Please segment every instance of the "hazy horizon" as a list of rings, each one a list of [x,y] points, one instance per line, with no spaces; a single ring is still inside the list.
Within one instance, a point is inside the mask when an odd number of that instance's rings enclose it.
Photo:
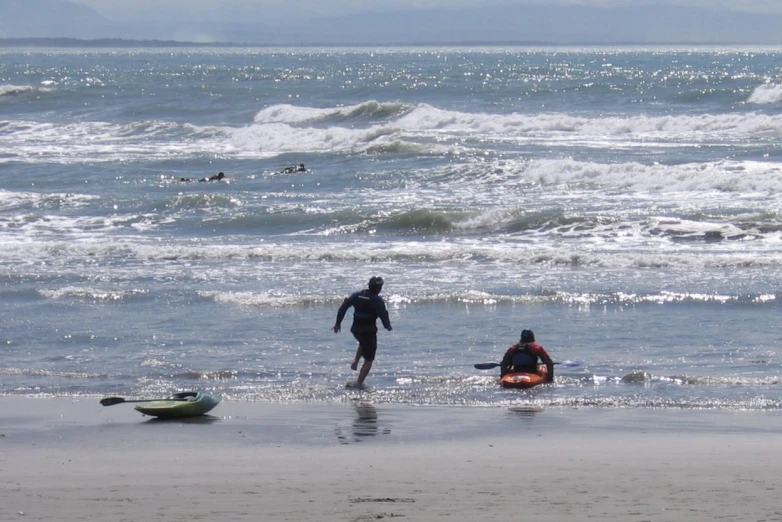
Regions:
[[[538,0],[493,0],[481,2],[479,6],[467,0],[415,0],[375,1],[336,0],[327,4],[310,0],[293,3],[276,0],[202,0],[196,4],[185,0],[4,0],[0,5],[0,38],[118,38],[136,40],[171,40],[201,43],[220,42],[244,44],[335,44],[339,45],[480,42],[536,42],[556,44],[681,43],[782,44],[782,2],[721,0],[649,0],[645,2],[626,0],[563,0],[543,3]]]

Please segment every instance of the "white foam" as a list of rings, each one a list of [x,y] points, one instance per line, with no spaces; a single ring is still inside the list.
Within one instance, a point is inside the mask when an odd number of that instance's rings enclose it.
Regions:
[[[45,297],[55,299],[71,298],[72,297],[100,301],[118,301],[132,296],[146,294],[147,290],[106,290],[84,287],[69,286],[57,289],[49,289],[39,290],[40,294]]]
[[[198,292],[203,297],[211,299],[219,303],[237,306],[274,306],[278,307],[291,306],[299,306],[303,304],[303,298],[297,294],[281,290],[272,290],[257,293],[249,292],[238,292],[206,291]],[[309,299],[310,305],[316,299]],[[325,298],[320,301],[326,301]]]
[[[751,95],[750,95],[746,103],[761,104],[777,104],[782,102],[782,85],[769,84],[765,84],[755,88]]]
[[[556,186],[561,187],[574,186],[585,188],[664,193],[712,191],[746,194],[777,193],[782,189],[782,165],[777,163],[725,160],[707,163],[689,163],[674,165],[627,163],[607,164],[566,160],[536,160],[523,164],[518,174],[528,181],[546,186]]]
[[[264,109],[255,116],[255,124],[234,133],[234,143],[239,149],[258,150],[268,153],[284,153],[293,151],[364,150],[377,142],[410,141],[453,138],[470,140],[488,138],[499,141],[602,148],[634,148],[664,145],[668,147],[700,147],[712,142],[716,146],[747,146],[746,137],[773,136],[782,132],[782,115],[744,114],[657,116],[640,115],[628,117],[613,116],[598,118],[577,117],[562,113],[518,114],[471,113],[441,109],[427,104],[381,107],[377,111],[386,116],[393,114],[395,118],[380,118],[357,119],[357,115],[373,112],[365,106],[376,101],[358,105],[323,109],[303,106],[277,105]]]
[[[74,208],[83,207],[91,201],[99,198],[98,196],[81,194],[61,193],[48,194],[22,191],[18,192],[0,189],[0,210],[6,211],[20,209],[27,207],[33,208],[62,207]]]
[[[760,240],[673,243],[665,234],[650,235],[639,230],[627,231],[617,226],[613,233],[587,239],[578,236],[570,238],[543,230],[514,235],[500,235],[494,243],[478,239],[458,240],[448,242],[402,241],[362,244],[361,248],[349,248],[342,242],[294,243],[280,242],[259,247],[252,245],[199,245],[132,242],[129,237],[119,241],[113,238],[48,241],[9,237],[0,251],[0,263],[8,263],[16,274],[28,273],[33,277],[46,273],[82,276],[85,265],[89,265],[93,277],[104,271],[114,279],[119,269],[123,278],[143,277],[152,270],[159,277],[186,277],[207,282],[214,280],[229,280],[233,277],[256,277],[257,263],[280,263],[279,270],[286,270],[284,265],[321,263],[319,270],[340,272],[342,264],[361,265],[384,263],[395,266],[411,263],[427,267],[432,264],[447,263],[442,270],[485,270],[485,263],[497,263],[493,271],[503,266],[540,270],[555,267],[606,267],[622,269],[644,267],[718,268],[725,267],[782,267],[782,240],[778,231]],[[79,286],[65,290],[75,295],[82,291]],[[94,295],[103,295],[105,291],[97,289]],[[253,263],[241,263],[242,259]]]
[[[281,104],[268,107],[258,112],[254,119],[255,123],[263,124],[272,123],[301,124],[300,123],[321,121],[333,118],[342,119],[349,118],[381,116],[410,110],[412,106],[399,103],[382,103],[372,100],[349,106],[341,106],[329,108],[318,108],[302,106],[296,106],[289,104]]]
[[[0,122],[5,130],[0,137],[0,156],[4,162],[48,162],[77,163],[202,157],[206,154],[231,158],[255,158],[295,152],[359,151],[392,149],[407,144],[427,147],[434,152],[464,152],[479,140],[481,150],[496,141],[502,148],[510,144],[604,149],[654,147],[755,147],[782,134],[782,115],[746,114],[608,117],[588,118],[559,113],[531,114],[472,113],[442,109],[425,104],[411,106],[366,102],[348,107],[317,108],[284,104],[268,107],[257,114],[253,124],[238,128],[146,121],[123,125],[90,121],[62,124],[22,121]]]
[[[28,121],[6,121],[0,123],[5,131],[0,134],[0,156],[3,162],[82,164],[83,163],[128,161],[156,159],[162,161],[176,157],[200,157],[205,154],[220,155],[229,155],[237,152],[228,140],[231,130],[224,127],[203,127],[159,121],[148,121],[122,125],[104,122],[86,121],[65,124]]]
[[[335,109],[321,109],[310,107],[295,106],[288,104],[273,105],[263,110],[256,114],[254,121],[261,124],[271,124],[276,123],[295,124],[322,119],[330,115],[335,113]]]
[[[13,95],[31,91],[35,90],[35,87],[27,85],[22,86],[12,85],[7,84],[5,85],[0,85],[0,96]]]
[[[782,131],[782,115],[746,114],[655,116],[640,115],[628,117],[611,116],[598,118],[586,118],[561,113],[517,114],[466,113],[439,109],[422,103],[413,110],[396,121],[395,125],[406,131],[435,131],[442,133],[446,131],[470,135],[517,136],[548,136],[552,138],[585,137],[623,138],[639,136],[644,140],[674,140],[678,141],[697,138],[696,144],[713,134],[744,135],[765,131]]]

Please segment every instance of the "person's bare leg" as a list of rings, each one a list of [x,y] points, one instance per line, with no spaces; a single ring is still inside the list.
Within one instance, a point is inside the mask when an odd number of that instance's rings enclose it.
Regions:
[[[353,361],[350,366],[353,371],[357,370],[360,357],[361,357],[361,346],[359,345],[356,352],[355,357]]]
[[[365,359],[360,371],[358,379],[356,383],[359,387],[363,386],[364,380],[368,375],[372,367],[373,361]]]

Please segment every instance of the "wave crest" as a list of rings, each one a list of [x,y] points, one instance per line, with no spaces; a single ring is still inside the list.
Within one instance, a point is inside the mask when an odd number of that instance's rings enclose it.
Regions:
[[[23,93],[37,90],[37,88],[32,86],[25,85],[23,86],[11,85],[5,84],[7,85],[0,85],[0,96],[17,95]]]
[[[148,290],[101,290],[93,288],[69,286],[58,289],[47,289],[39,290],[39,294],[44,297],[54,299],[77,298],[98,301],[121,301],[130,298],[148,294]]]
[[[748,98],[747,103],[760,104],[777,104],[782,102],[782,85],[764,84],[756,88]]]
[[[381,120],[407,113],[414,107],[408,104],[398,103],[383,103],[372,100],[353,105],[341,107],[323,108],[296,106],[289,104],[281,104],[268,107],[258,112],[253,119],[256,124],[279,123],[294,125],[305,123],[312,123],[339,122],[351,120]]]

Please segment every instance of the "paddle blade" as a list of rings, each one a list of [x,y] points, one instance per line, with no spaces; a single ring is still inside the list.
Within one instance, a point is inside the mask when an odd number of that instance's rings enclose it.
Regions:
[[[483,370],[492,369],[501,366],[501,364],[499,363],[478,363],[473,366],[477,369]]]
[[[126,402],[124,398],[118,397],[108,397],[100,400],[100,404],[104,406],[109,406],[121,403]]]

